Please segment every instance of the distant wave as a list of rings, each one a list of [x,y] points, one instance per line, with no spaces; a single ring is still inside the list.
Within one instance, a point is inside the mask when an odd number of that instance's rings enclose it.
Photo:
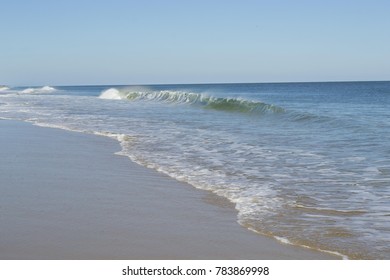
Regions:
[[[0,93],[1,91],[5,91],[9,90],[9,87],[5,86],[0,86]]]
[[[18,93],[25,94],[35,94],[50,93],[56,91],[57,91],[57,89],[53,87],[47,86],[42,86],[44,87],[36,88],[28,88],[21,91]]]
[[[283,108],[270,104],[265,103],[258,101],[254,101],[241,98],[229,98],[215,97],[197,93],[178,91],[170,91],[166,90],[160,91],[134,91],[127,89],[119,90],[115,88],[110,88],[110,89],[103,91],[99,98],[106,99],[117,99],[115,100],[124,99],[135,101],[141,100],[144,101],[153,101],[180,104],[187,104],[199,106],[203,108],[208,109],[245,113],[264,113],[268,112],[275,113],[285,112]]]

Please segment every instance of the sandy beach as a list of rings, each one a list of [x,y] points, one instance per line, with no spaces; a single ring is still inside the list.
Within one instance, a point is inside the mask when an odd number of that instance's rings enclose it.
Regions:
[[[234,205],[222,198],[205,191],[201,191],[171,178],[131,162],[127,157],[115,155],[121,148],[118,142],[109,138],[50,128],[39,127],[24,122],[0,120],[0,259],[333,259],[337,256],[279,243],[274,239],[256,234],[242,227],[237,223]]]

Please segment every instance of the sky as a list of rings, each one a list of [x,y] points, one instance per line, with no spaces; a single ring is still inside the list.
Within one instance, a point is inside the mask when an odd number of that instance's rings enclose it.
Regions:
[[[83,0],[51,1],[46,0],[0,0],[0,84],[15,86],[20,85],[72,85],[209,83],[260,82],[354,81],[369,80],[390,80],[390,1],[384,0],[356,1],[342,0],[312,1],[294,0],[239,0],[233,1],[201,0],[189,1],[117,0],[95,1]]]

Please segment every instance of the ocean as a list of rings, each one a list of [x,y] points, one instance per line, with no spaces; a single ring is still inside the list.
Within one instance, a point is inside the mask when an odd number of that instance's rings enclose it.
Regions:
[[[238,223],[252,231],[275,238],[281,242],[328,252],[350,259],[390,259],[390,82],[328,82],[324,83],[279,83],[160,85],[57,86],[0,88],[0,118],[27,121],[38,125],[100,135],[117,139],[123,149],[117,153],[128,157],[133,161],[201,189],[207,190],[227,198],[236,204]]]

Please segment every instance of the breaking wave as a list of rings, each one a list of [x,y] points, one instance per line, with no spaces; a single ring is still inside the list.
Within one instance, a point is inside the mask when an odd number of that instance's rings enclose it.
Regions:
[[[166,90],[158,91],[142,91],[120,90],[111,87],[110,89],[103,91],[99,98],[104,99],[126,99],[132,101],[153,101],[178,104],[188,104],[202,107],[203,108],[224,111],[259,114],[260,113],[281,113],[285,111],[283,108],[273,105],[257,101],[248,100],[243,98],[226,98],[210,96],[204,94],[179,91],[170,91]]]
[[[36,88],[27,88],[19,92],[19,93],[24,94],[34,94],[51,93],[57,91],[57,89],[53,87],[49,86],[42,86],[44,87]]]
[[[122,99],[122,97],[119,91],[120,90],[118,90],[114,88],[110,88],[102,92],[99,97],[101,99],[105,99],[118,100]]]

